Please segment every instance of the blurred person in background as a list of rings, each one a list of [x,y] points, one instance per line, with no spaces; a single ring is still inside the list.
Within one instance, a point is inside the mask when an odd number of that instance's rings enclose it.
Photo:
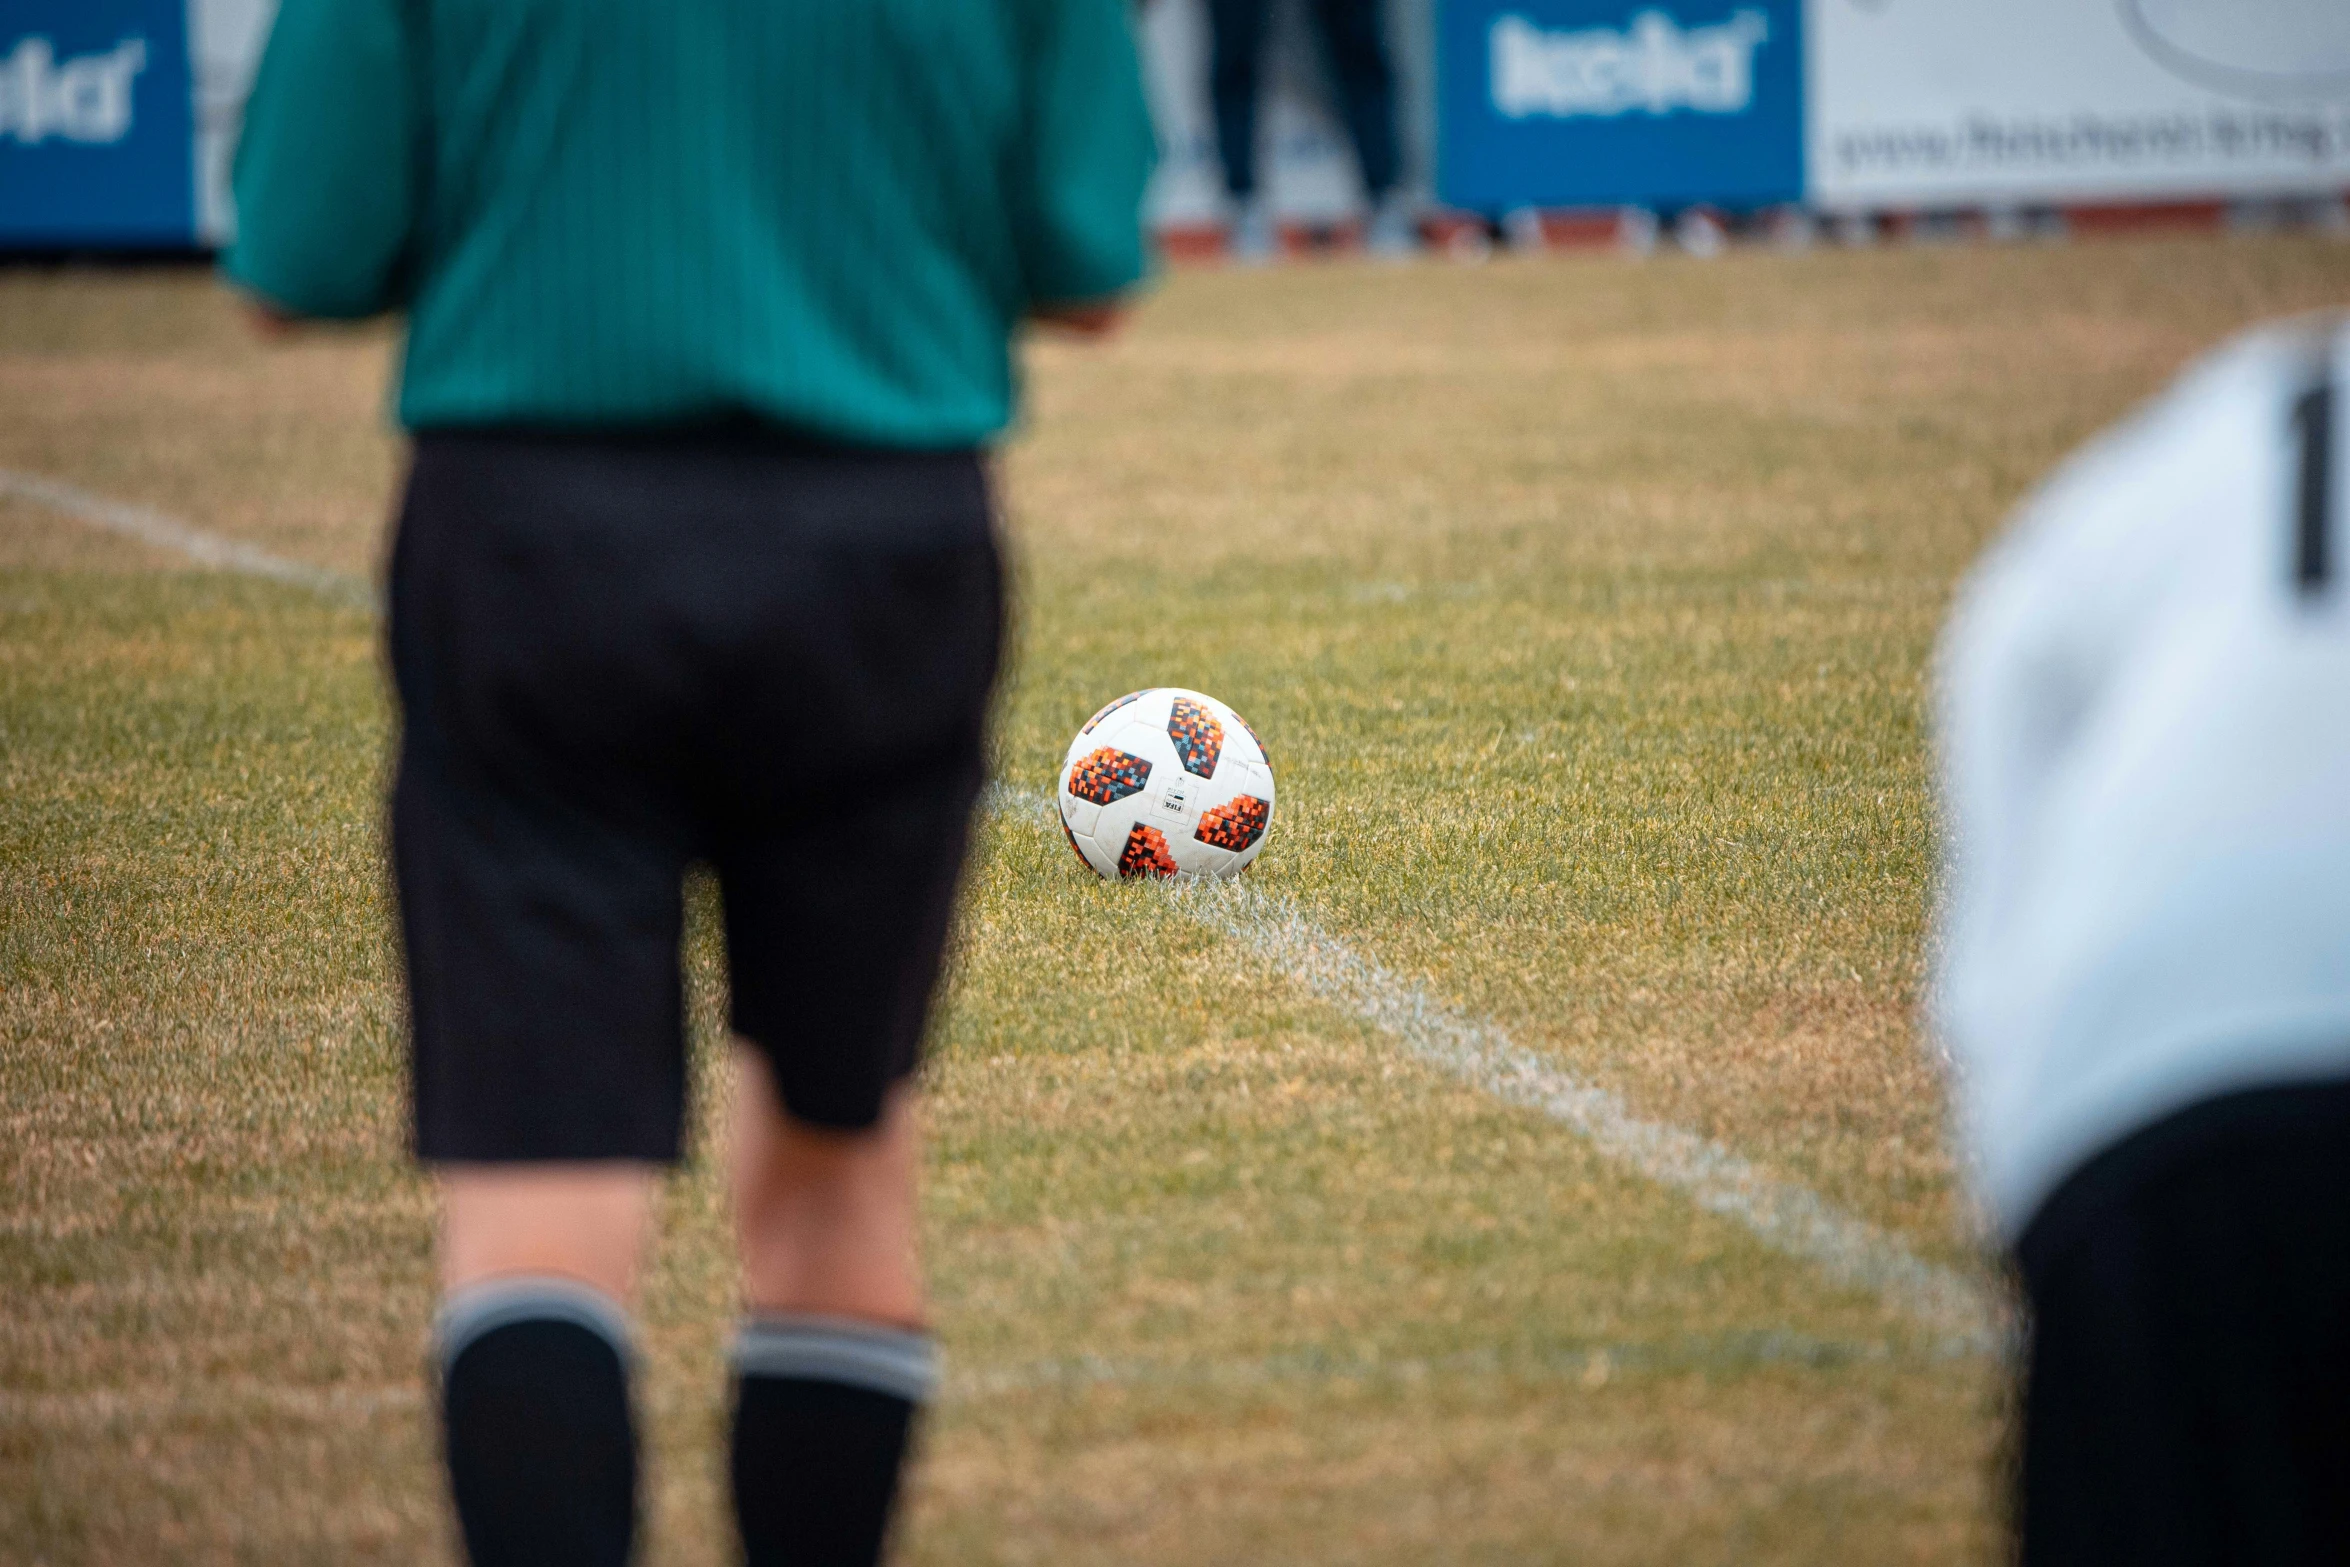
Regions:
[[[2333,321],[2271,328],[2233,344],[2063,469],[1963,590],[1941,653],[1940,772],[1950,850],[1933,1010],[1952,1062],[1961,1130],[1985,1204],[2016,1261],[2031,1309],[2015,1498],[2021,1561],[2047,1565],[2350,1562],[2350,544],[2344,514],[2350,334]]]
[[[474,1563],[620,1564],[632,1554],[637,1506],[629,1325],[656,1172],[681,1157],[686,1075],[679,953],[682,877],[706,862],[722,887],[737,1077],[732,1173],[744,1311],[732,1345],[732,1500],[750,1563],[867,1564],[878,1558],[933,1359],[916,1253],[914,1073],[978,791],[1003,604],[984,450],[1013,417],[1012,337],[1031,318],[1099,332],[1147,268],[1138,212],[1153,149],[1124,0],[284,0],[248,110],[235,175],[241,229],[223,269],[268,319],[407,316],[397,405],[414,451],[390,565],[388,652],[401,715],[390,830],[411,1008],[415,1148],[441,1193],[437,1351],[443,1447],[462,1536]]]
[[[1394,74],[1386,46],[1382,0],[1307,0],[1334,80],[1340,112],[1355,151],[1370,210],[1364,244],[1373,254],[1393,258],[1411,255],[1419,248],[1416,217],[1398,187],[1400,166]],[[1264,56],[1275,0],[1207,0],[1211,35],[1211,94],[1221,168],[1234,215],[1227,247],[1235,259],[1259,264],[1275,258],[1281,245],[1271,206],[1259,187],[1256,139]]]

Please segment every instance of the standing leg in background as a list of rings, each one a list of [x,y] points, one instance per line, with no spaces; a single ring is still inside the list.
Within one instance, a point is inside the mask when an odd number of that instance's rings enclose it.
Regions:
[[[1315,15],[1324,41],[1345,124],[1357,156],[1364,188],[1373,212],[1365,241],[1374,254],[1392,257],[1408,255],[1420,248],[1413,214],[1397,194],[1400,166],[1394,74],[1384,38],[1384,8],[1379,0],[1314,0]]]
[[[1235,213],[1228,249],[1235,259],[1255,264],[1273,259],[1277,249],[1276,233],[1269,208],[1259,197],[1256,140],[1262,60],[1272,0],[1208,0],[1211,35],[1211,91],[1219,156],[1226,189]]]

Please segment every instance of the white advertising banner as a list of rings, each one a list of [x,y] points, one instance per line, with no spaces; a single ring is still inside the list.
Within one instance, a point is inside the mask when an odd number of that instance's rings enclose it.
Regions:
[[[2350,188],[2350,0],[1811,0],[1807,18],[1807,181],[1811,202],[1826,209],[2155,201],[2332,192]]]

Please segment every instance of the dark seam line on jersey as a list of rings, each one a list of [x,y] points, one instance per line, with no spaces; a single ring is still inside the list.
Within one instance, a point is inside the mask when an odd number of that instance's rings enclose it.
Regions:
[[[2329,531],[2333,484],[2333,434],[2336,394],[2329,355],[2318,384],[2297,401],[2294,418],[2300,427],[2301,455],[2299,476],[2296,581],[2304,596],[2322,592],[2330,578]]]

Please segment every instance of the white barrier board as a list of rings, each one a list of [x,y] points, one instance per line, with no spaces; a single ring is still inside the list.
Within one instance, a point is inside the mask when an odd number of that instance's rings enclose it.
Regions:
[[[1807,116],[1808,187],[1812,204],[1829,209],[2191,199],[2338,191],[2350,186],[2350,0],[1809,0]]]

